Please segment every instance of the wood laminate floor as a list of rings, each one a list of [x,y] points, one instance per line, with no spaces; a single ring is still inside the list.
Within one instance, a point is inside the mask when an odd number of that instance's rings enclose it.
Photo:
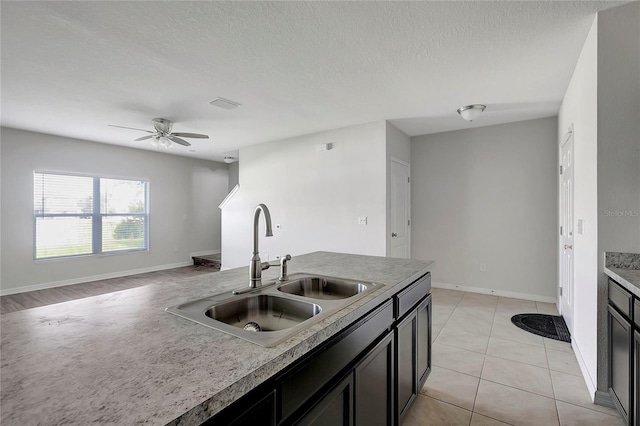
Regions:
[[[4,296],[0,297],[0,313],[4,314],[37,307],[74,300],[152,284],[160,284],[182,278],[186,278],[212,272],[219,270],[208,266],[187,266],[176,268],[122,277],[39,290]]]

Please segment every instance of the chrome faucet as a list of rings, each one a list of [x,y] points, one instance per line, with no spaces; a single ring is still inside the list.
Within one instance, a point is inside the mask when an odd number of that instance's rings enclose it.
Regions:
[[[258,230],[260,211],[264,214],[266,229],[265,237],[273,237],[270,213],[266,205],[260,203],[255,209],[254,213],[253,232],[253,252],[249,267],[250,272],[249,287],[253,289],[262,285],[261,274],[263,269],[268,268],[268,263],[262,264],[259,256],[258,243]]]

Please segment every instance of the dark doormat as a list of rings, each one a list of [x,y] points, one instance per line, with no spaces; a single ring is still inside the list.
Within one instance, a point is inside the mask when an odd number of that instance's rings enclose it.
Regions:
[[[552,339],[567,342],[571,342],[571,337],[565,322],[562,316],[557,316],[541,314],[520,314],[514,315],[511,319],[512,323],[522,329],[531,333]]]

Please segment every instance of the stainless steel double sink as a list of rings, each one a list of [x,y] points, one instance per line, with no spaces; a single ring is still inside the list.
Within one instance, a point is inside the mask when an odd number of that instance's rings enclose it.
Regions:
[[[300,273],[290,275],[287,282],[268,282],[253,291],[238,295],[228,292],[165,308],[168,312],[265,347],[273,347],[317,322],[355,302],[382,284],[371,283],[312,274]]]

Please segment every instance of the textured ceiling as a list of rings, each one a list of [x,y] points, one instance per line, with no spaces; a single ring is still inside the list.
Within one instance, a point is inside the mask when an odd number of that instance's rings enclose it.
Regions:
[[[144,133],[113,128],[109,124],[151,129],[151,118],[161,117],[175,120],[174,131],[208,133],[211,140],[191,139],[195,153],[176,145],[170,153],[220,160],[225,154],[247,145],[368,122],[387,119],[410,135],[416,135],[556,115],[595,12],[617,5],[611,2],[586,1],[566,2],[200,2],[19,2],[1,1],[1,125],[100,142],[151,149],[149,142],[132,142]],[[454,110],[469,103],[487,103],[486,113],[472,125],[461,120]],[[217,96],[240,102],[244,107],[230,111],[209,106],[208,102]]]

